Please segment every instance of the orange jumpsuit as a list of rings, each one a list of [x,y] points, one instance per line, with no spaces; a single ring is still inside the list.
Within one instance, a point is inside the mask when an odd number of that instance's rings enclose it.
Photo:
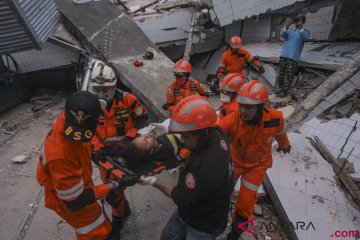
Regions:
[[[45,206],[53,210],[74,228],[76,233],[77,239],[105,239],[109,234],[111,230],[111,224],[107,217],[104,216],[102,208],[96,200],[106,197],[110,191],[110,187],[106,184],[95,186],[92,180],[91,142],[76,142],[65,139],[64,134],[65,114],[62,113],[44,141],[40,154],[40,158],[37,169],[37,179],[40,185],[44,186],[45,198]],[[76,201],[81,199],[86,195],[84,194],[89,189],[93,190],[95,197],[94,201],[85,205],[80,209],[76,211],[70,211],[64,201]]]
[[[250,218],[254,209],[256,201],[258,189],[262,183],[267,169],[272,166],[272,142],[274,137],[282,149],[289,147],[289,143],[287,135],[284,129],[284,120],[281,112],[277,110],[268,108],[264,109],[262,119],[259,125],[255,126],[250,125],[240,119],[240,112],[235,112],[220,120],[219,125],[224,130],[230,141],[232,153],[232,157],[234,164],[234,177],[235,183],[241,175],[242,177],[241,188],[237,200],[235,209],[238,214],[246,218]]]
[[[220,107],[219,112],[220,112],[219,117],[220,119],[224,118],[224,117],[229,115],[234,112],[239,111],[239,104],[236,100],[236,98],[235,98],[229,103],[222,103],[224,104]]]
[[[134,125],[141,119],[146,121],[148,115],[147,111],[134,95],[128,92],[125,92],[118,90],[116,95],[114,97],[110,110],[104,109],[103,110],[99,118],[95,134],[92,140],[93,150],[96,151],[102,148],[106,145],[116,144],[123,145],[125,137],[135,138],[138,130]],[[119,203],[117,207],[112,209],[112,215],[118,217],[124,217],[125,204],[126,200],[123,189],[118,189],[115,194],[116,198]],[[119,133],[119,126],[123,126],[123,133]],[[143,126],[138,127],[144,127],[146,123],[145,121]]]
[[[194,95],[197,93],[200,95],[204,95],[205,94],[205,90],[204,89],[197,80],[192,79],[188,79],[188,80],[185,85],[180,85],[175,82],[177,81],[175,81],[167,86],[166,100],[167,104],[171,104],[168,108],[168,109],[171,113],[177,103],[179,102],[184,98],[189,96]]]
[[[255,65],[258,66],[262,65],[260,61],[255,59],[256,58],[251,59],[251,54],[246,50],[242,48],[240,48],[237,54],[233,54],[231,50],[232,49],[229,49],[223,53],[221,61],[219,67],[219,72],[223,73],[225,70],[226,74],[233,73],[242,73],[244,76],[243,70],[246,66],[246,61],[251,62]]]
[[[126,137],[135,138],[138,130],[135,126],[136,122],[141,118],[147,118],[148,114],[147,111],[134,95],[128,92],[118,91],[117,95],[115,95],[112,101],[112,105],[109,111],[107,109],[103,109],[98,121],[98,125],[96,129],[96,132],[92,140],[94,151],[101,149],[104,145],[108,145],[116,143],[123,146],[123,141]],[[123,133],[119,133],[119,125],[124,127]],[[123,96],[119,96],[120,93]]]

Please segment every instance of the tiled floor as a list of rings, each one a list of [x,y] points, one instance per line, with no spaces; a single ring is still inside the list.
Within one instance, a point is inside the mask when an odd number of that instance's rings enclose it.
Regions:
[[[349,230],[355,229],[357,225],[356,219],[360,218],[360,212],[353,208],[337,185],[332,168],[310,144],[303,134],[290,133],[289,136],[293,148],[291,153],[287,155],[280,154],[276,152],[273,153],[273,167],[268,170],[268,175],[283,206],[291,222],[295,225],[300,222],[305,222],[305,227],[294,228],[299,240],[325,240],[330,238],[330,234],[336,231]],[[314,226],[315,230],[312,228],[311,224]]]

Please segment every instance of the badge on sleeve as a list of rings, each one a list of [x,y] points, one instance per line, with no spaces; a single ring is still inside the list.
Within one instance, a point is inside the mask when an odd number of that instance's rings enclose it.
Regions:
[[[220,142],[220,145],[222,148],[223,149],[226,151],[228,151],[228,148],[226,143],[225,140],[222,139]]]
[[[144,112],[144,109],[140,106],[138,106],[135,111],[135,115],[138,117],[142,116]]]
[[[187,187],[187,188],[192,189],[194,189],[196,185],[196,182],[194,177],[192,173],[189,172],[189,174],[188,172],[185,178],[185,183]]]

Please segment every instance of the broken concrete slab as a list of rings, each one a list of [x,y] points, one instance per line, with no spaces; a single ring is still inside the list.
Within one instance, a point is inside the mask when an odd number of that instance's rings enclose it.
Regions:
[[[145,63],[143,67],[138,68],[133,66],[133,62],[142,58],[148,47],[157,48],[146,36],[136,24],[123,12],[119,9],[114,7],[112,3],[107,1],[97,2],[92,2],[85,5],[74,5],[68,0],[58,0],[57,3],[59,9],[63,14],[67,25],[75,34],[79,38],[83,41],[88,48],[95,52],[99,52],[99,48],[104,48],[104,38],[107,36],[106,29],[111,28],[113,31],[112,46],[112,50],[108,60],[109,64],[113,66],[121,81],[150,109],[154,116],[165,117],[166,113],[160,108],[165,100],[165,86],[172,81],[172,69],[173,63],[161,52],[157,51],[154,59]]]
[[[225,52],[226,48],[225,46],[224,46],[219,49],[213,54],[208,62],[205,67],[205,71],[209,74],[216,74],[221,60],[222,54]]]
[[[241,35],[242,21],[235,21],[237,22],[233,22],[233,23],[226,26],[225,27],[224,29],[225,33],[224,41],[226,42],[230,41],[231,38],[236,35],[239,36]]]

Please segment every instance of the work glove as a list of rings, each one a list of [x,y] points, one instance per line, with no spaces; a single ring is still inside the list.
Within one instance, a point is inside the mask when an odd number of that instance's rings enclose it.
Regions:
[[[264,74],[265,70],[263,66],[259,66],[258,68],[258,72],[262,74],[263,72]]]
[[[153,134],[154,134],[155,138],[156,138],[160,136],[164,135],[168,133],[168,128],[160,123],[150,123],[149,126],[150,129]]]
[[[111,207],[116,208],[119,206],[120,200],[119,202],[115,194],[117,192],[115,191],[110,191],[106,198],[105,199],[106,201]]]
[[[157,178],[153,176],[149,176],[147,177],[141,176],[139,181],[138,182],[139,184],[143,186],[150,185],[154,186],[154,184],[157,180]]]
[[[279,152],[281,151],[285,154],[290,153],[291,149],[291,148],[290,144],[289,147],[288,147],[284,149],[283,149],[279,146],[276,151]]]
[[[105,154],[105,150],[102,148],[98,150],[93,152],[92,157],[93,162],[98,166],[99,164],[99,160],[100,162]]]
[[[139,175],[135,174],[125,174],[127,175],[123,175],[123,177],[116,182],[118,182],[120,187],[127,187],[135,185],[139,180],[140,179]]]

